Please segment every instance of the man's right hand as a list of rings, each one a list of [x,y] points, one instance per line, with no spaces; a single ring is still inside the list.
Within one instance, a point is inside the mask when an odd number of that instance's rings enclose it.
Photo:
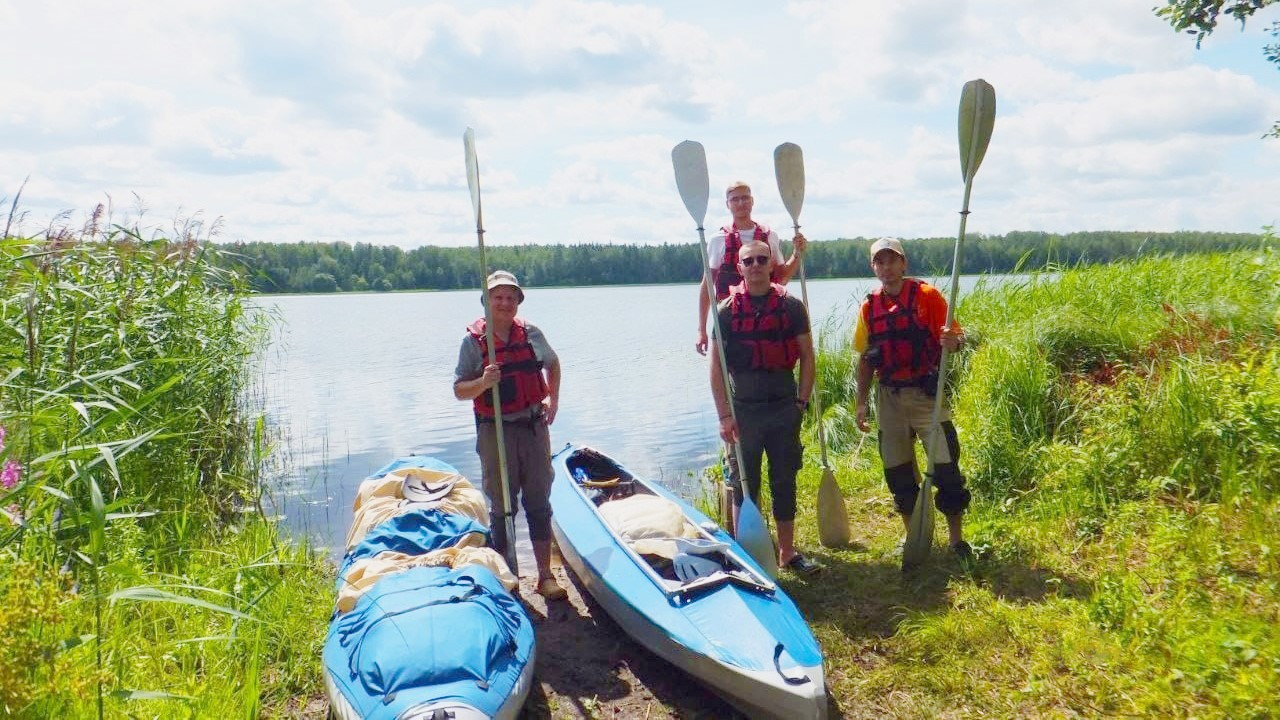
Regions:
[[[486,365],[480,379],[482,388],[488,390],[498,383],[501,379],[501,368],[499,363]]]
[[[708,337],[704,328],[698,332],[698,339],[695,345],[696,351],[701,355],[706,355],[708,344]]]
[[[868,407],[866,402],[858,402],[856,406],[856,423],[858,428],[863,432],[869,432],[870,428],[868,420]]]

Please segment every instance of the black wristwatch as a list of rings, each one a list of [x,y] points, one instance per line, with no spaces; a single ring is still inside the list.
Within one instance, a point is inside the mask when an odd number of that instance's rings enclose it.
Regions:
[[[809,402],[810,401],[798,398],[797,397],[796,402],[797,407],[802,411],[808,410],[807,409]]]

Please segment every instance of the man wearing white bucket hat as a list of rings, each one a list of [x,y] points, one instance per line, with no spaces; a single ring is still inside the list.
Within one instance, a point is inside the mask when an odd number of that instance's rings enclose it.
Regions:
[[[493,328],[486,328],[483,316],[469,326],[461,346],[455,374],[454,393],[459,400],[472,400],[477,429],[477,451],[482,462],[484,490],[490,501],[490,522],[495,548],[501,553],[514,538],[507,539],[500,501],[502,493],[495,423],[496,413],[501,413],[512,513],[518,498],[524,508],[538,573],[537,592],[551,600],[567,595],[550,570],[551,521],[550,490],[554,474],[550,460],[549,425],[554,421],[558,407],[561,368],[557,356],[538,328],[515,315],[525,296],[514,274],[498,269],[488,277],[482,302],[488,302]],[[495,346],[495,364],[488,364],[487,330],[491,332]],[[494,408],[491,387],[498,386],[501,409]]]

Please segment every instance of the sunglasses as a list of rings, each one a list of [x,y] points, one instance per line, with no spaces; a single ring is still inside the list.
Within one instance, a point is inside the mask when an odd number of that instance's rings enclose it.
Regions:
[[[770,256],[766,255],[760,255],[756,256],[749,256],[740,259],[740,263],[745,267],[749,267],[756,264],[763,265],[767,264],[770,260]]]

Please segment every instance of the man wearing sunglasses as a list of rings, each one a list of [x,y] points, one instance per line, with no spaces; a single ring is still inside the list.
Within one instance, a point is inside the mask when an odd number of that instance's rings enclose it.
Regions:
[[[771,279],[775,261],[771,246],[761,241],[746,241],[740,249],[737,270],[745,278],[717,308],[718,327],[723,334],[725,359],[731,378],[731,393],[725,388],[718,358],[713,352],[710,364],[710,379],[720,425],[720,437],[727,443],[739,443],[742,455],[741,479],[733,483],[735,519],[742,501],[743,481],[754,502],[759,503],[762,457],[768,455],[772,511],[778,527],[778,564],[800,574],[813,574],[822,568],[794,548],[794,520],[796,513],[796,476],[802,464],[801,423],[814,384],[815,358],[808,317],[804,304]],[[799,366],[799,384],[794,371]]]

